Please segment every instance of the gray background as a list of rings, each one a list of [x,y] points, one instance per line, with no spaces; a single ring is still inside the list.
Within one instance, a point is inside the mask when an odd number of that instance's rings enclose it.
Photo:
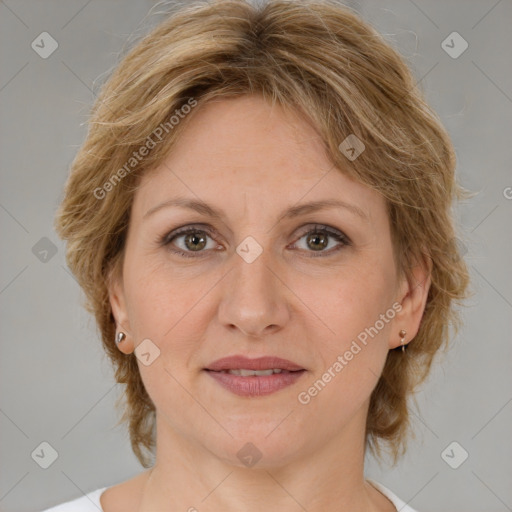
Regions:
[[[0,2],[0,53],[1,170],[0,213],[2,253],[0,272],[1,355],[0,362],[0,507],[2,511],[37,511],[102,486],[114,485],[143,470],[132,453],[124,427],[114,427],[117,420],[114,403],[120,391],[101,348],[93,320],[81,309],[82,293],[65,265],[64,248],[51,227],[71,160],[85,136],[84,122],[99,85],[117,60],[127,39],[143,32],[158,20],[156,15],[143,20],[155,3],[150,1],[80,0],[60,1],[8,0]],[[512,293],[510,265],[512,192],[511,157],[512,85],[510,65],[512,1],[469,1],[397,0],[384,3],[370,0],[350,4],[397,46],[410,63],[432,106],[439,112],[456,145],[459,181],[479,194],[456,209],[475,291],[464,311],[464,328],[419,394],[413,416],[416,436],[405,459],[394,469],[368,461],[368,475],[386,485],[420,511],[500,512],[512,509],[512,455],[510,430],[512,415],[511,329]],[[455,30],[470,44],[467,50],[455,60],[441,48],[442,41]],[[48,31],[60,46],[51,56],[44,60],[30,46],[41,32]],[[58,451],[58,459],[47,469],[42,469],[30,455],[45,440]],[[467,461],[453,470],[440,455],[455,440],[470,454]],[[447,453],[457,462],[462,448]],[[40,252],[51,247],[45,237],[51,241],[57,252]]]

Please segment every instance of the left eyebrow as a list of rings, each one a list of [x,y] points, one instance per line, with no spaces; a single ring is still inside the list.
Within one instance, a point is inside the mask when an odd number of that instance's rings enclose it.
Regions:
[[[174,206],[191,209],[200,213],[220,220],[226,216],[224,212],[200,200],[197,200],[185,198],[175,198],[166,201],[156,206],[151,208],[143,215],[143,220],[157,211],[161,209]]]
[[[319,210],[329,208],[342,208],[346,209],[353,214],[368,222],[369,220],[368,216],[362,209],[355,205],[347,202],[335,199],[325,200],[314,201],[293,206],[284,211],[278,218],[278,222],[284,219],[292,218]],[[149,209],[143,216],[144,219],[161,209],[174,206],[191,209],[205,215],[221,220],[226,218],[225,212],[210,205],[200,200],[185,198],[173,198]]]
[[[354,214],[364,220],[369,221],[368,215],[360,208],[353,204],[341,200],[333,199],[325,200],[314,201],[293,206],[288,209],[279,217],[278,222],[286,218],[292,218],[319,210],[329,208],[343,208]]]

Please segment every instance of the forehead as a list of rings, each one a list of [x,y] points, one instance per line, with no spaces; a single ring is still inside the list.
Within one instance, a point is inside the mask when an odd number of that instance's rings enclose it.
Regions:
[[[245,200],[245,208],[264,209],[271,211],[274,205],[292,205],[300,202],[331,199],[356,200],[360,208],[366,211],[370,208],[383,208],[383,201],[379,194],[345,175],[339,168],[335,168],[327,153],[322,139],[314,128],[300,113],[267,103],[262,97],[256,95],[214,100],[197,108],[168,156],[159,166],[142,177],[141,186],[136,195],[136,208],[144,213],[156,203],[178,197],[191,197],[223,206]]]
[[[273,164],[273,170],[294,168],[301,171],[328,169],[332,165],[326,153],[320,136],[313,127],[299,112],[289,109],[285,109],[279,105],[271,105],[259,95],[249,95],[232,98],[211,100],[194,112],[191,121],[184,130],[173,154],[175,160],[209,161],[209,168],[222,169],[227,167],[223,162],[229,162],[231,170],[250,168],[256,170],[259,163]],[[263,175],[265,169],[261,168],[254,175]]]

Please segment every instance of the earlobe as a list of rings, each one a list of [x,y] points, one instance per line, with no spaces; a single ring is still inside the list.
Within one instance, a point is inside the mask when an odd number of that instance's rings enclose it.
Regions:
[[[130,325],[126,305],[125,295],[122,276],[118,271],[114,270],[109,274],[108,281],[108,287],[109,301],[116,324],[116,330],[115,343],[119,350],[125,353],[129,353],[133,352],[133,341],[130,335]]]
[[[417,335],[426,305],[431,282],[431,272],[432,266],[431,261],[427,256],[423,260],[415,265],[410,272],[408,277],[403,277],[402,285],[400,288],[400,300],[401,308],[400,312],[396,315],[395,332],[391,333],[389,344],[389,348],[396,348],[402,344],[402,347],[410,342]]]

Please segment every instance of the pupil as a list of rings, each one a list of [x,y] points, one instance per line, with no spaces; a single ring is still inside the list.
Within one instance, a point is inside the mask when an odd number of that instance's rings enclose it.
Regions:
[[[187,247],[195,251],[195,250],[202,249],[206,245],[206,241],[204,236],[198,236],[195,234],[190,234],[188,235],[187,235],[185,243],[186,243]],[[188,245],[188,242],[191,242],[191,246]]]
[[[327,237],[323,234],[317,233],[313,233],[308,239],[308,243],[313,240],[313,244],[320,244],[319,246],[315,247],[315,245],[311,246],[310,244],[311,249],[318,250],[324,248],[328,245],[327,241]],[[323,241],[319,242],[319,240],[320,239]]]

